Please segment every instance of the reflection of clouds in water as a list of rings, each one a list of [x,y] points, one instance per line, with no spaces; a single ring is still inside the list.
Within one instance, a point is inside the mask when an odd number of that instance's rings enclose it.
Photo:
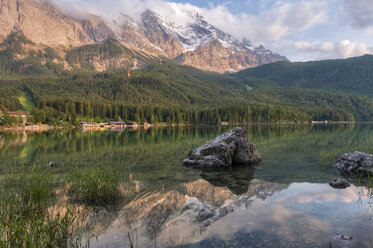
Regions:
[[[260,231],[272,236],[277,237],[283,240],[290,241],[314,242],[316,239],[320,242],[327,240],[331,227],[328,222],[312,216],[296,211],[289,209],[282,205],[278,204],[269,205],[262,201],[256,200],[249,209],[242,209],[233,213],[229,217],[221,219],[210,228],[208,237],[218,237],[223,240],[231,240],[235,233],[243,231],[249,233]]]
[[[272,200],[275,202],[302,203],[304,204],[315,203],[323,203],[327,202],[334,203],[354,203],[363,200],[367,199],[367,190],[362,187],[357,187],[353,185],[351,187],[344,189],[335,189],[326,184],[295,183],[293,183],[287,190],[275,195]]]
[[[345,190],[336,190],[324,184],[295,183],[284,189],[287,185],[266,182],[255,179],[250,183],[248,192],[237,197],[224,187],[215,187],[206,181],[201,179],[184,185],[183,190],[179,191],[159,192],[151,192],[127,204],[122,210],[121,215],[99,238],[101,244],[124,245],[128,243],[125,234],[135,228],[139,235],[141,247],[152,245],[156,235],[158,246],[163,247],[173,245],[170,243],[181,244],[198,245],[205,241],[216,239],[225,242],[242,242],[237,244],[244,245],[246,240],[236,240],[237,234],[242,233],[244,238],[259,244],[282,242],[289,245],[299,244],[306,246],[322,246],[327,243],[338,233],[348,234],[357,238],[363,238],[366,230],[371,230],[373,224],[364,220],[367,213],[364,209],[358,207],[346,215],[347,211],[351,210],[351,206],[339,203],[349,203],[358,201],[363,192],[362,188],[353,186]],[[262,192],[274,192],[263,199],[261,198]],[[326,213],[318,215],[319,211]],[[357,229],[355,223],[360,223]],[[345,219],[340,218],[342,213]]]

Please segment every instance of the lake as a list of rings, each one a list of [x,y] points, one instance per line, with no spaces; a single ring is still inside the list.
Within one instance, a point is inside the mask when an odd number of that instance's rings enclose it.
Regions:
[[[78,130],[67,131],[53,130],[43,133],[0,133],[0,173],[4,175],[13,169],[36,164],[45,165],[52,161],[57,163],[53,170],[56,192],[62,192],[67,188],[64,178],[66,173],[81,168],[100,166],[115,168],[121,176],[120,188],[123,198],[115,204],[104,207],[75,206],[81,210],[80,218],[98,238],[91,240],[91,247],[129,247],[129,240],[133,241],[136,247],[329,247],[330,242],[334,247],[373,247],[373,201],[370,189],[356,183],[346,189],[335,189],[329,186],[328,182],[339,177],[332,167],[335,158],[346,152],[360,151],[373,152],[373,124],[330,124],[326,125],[245,125],[250,140],[262,154],[263,161],[256,167],[236,166],[224,171],[206,172],[183,167],[182,162],[190,150],[226,131],[232,127],[178,127],[152,128],[145,130],[82,132]],[[340,235],[350,236],[352,240],[339,240]]]

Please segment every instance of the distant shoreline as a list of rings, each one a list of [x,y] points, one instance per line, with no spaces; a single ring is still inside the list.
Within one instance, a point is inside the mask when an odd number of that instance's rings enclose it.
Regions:
[[[271,122],[249,123],[239,123],[219,125],[194,124],[189,124],[185,123],[181,124],[171,124],[171,125],[163,123],[158,123],[147,126],[145,129],[148,129],[152,127],[172,127],[195,126],[220,126],[225,127],[241,125],[317,125],[340,124],[362,124],[367,123],[365,124],[373,123],[373,121],[369,122],[339,122],[317,123],[304,122],[298,123],[293,122],[275,123]],[[42,124],[44,125],[17,126],[9,127],[0,127],[0,132],[13,131],[23,131],[38,132],[42,132],[54,129],[63,129],[59,126],[52,126]],[[143,126],[139,126],[136,128],[131,127],[119,128],[98,128],[86,129],[78,127],[83,131],[92,130],[98,131],[101,130],[113,130],[117,131],[120,130],[133,129],[138,130],[136,129],[144,128]],[[77,127],[71,127],[74,129]]]
[[[53,129],[57,129],[60,127],[49,126],[51,125],[46,125],[42,124],[44,125],[38,125],[20,126],[4,127],[0,127],[0,132],[5,131],[23,131],[40,132],[47,131]]]

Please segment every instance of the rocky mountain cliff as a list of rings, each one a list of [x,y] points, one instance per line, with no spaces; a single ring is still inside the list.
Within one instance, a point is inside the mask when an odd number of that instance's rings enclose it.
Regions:
[[[54,48],[62,58],[67,57],[67,50],[74,49],[78,47],[95,45],[99,46],[108,39],[117,41],[125,49],[140,53],[146,57],[155,57],[164,56],[174,60],[183,65],[190,65],[202,69],[220,72],[233,72],[277,61],[287,60],[286,58],[270,51],[261,46],[255,47],[247,40],[241,41],[218,29],[209,23],[199,14],[192,14],[193,21],[185,26],[178,26],[151,10],[144,11],[137,22],[124,14],[109,21],[98,16],[86,14],[76,17],[71,16],[45,0],[0,0],[0,41],[5,40],[13,31],[21,32],[24,36],[35,44],[36,50],[47,47]],[[127,59],[127,63],[115,62],[113,57],[108,64],[107,56],[103,62],[102,57],[88,54],[90,49],[84,49],[87,61],[97,70],[126,68],[133,64],[133,56],[129,58],[119,57],[123,61]],[[78,62],[73,65],[65,66],[65,69],[71,67],[82,67]]]

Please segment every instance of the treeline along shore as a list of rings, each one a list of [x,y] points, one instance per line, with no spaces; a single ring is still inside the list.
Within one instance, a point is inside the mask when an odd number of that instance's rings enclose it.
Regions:
[[[2,106],[1,123],[2,126],[11,127],[18,127],[23,126],[27,129],[35,129],[44,125],[52,126],[73,126],[78,127],[91,125],[96,127],[113,128],[129,127],[133,126],[168,125],[224,125],[244,123],[302,123],[323,122],[327,121],[332,122],[354,122],[354,117],[345,111],[335,110],[328,111],[302,110],[296,108],[266,105],[259,105],[231,107],[203,108],[199,109],[152,107],[148,107],[117,105],[110,105],[90,103],[72,102],[64,102],[64,104],[51,106],[46,105],[34,108],[30,113],[24,112],[14,112],[10,115],[6,108]]]

